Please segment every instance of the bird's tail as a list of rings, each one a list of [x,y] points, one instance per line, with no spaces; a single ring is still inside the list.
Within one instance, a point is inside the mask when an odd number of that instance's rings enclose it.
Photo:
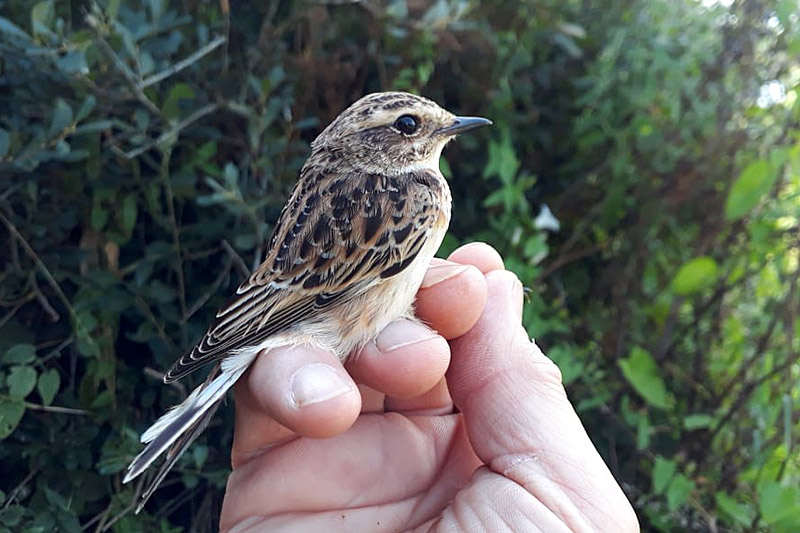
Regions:
[[[155,422],[141,437],[141,441],[148,445],[129,465],[123,483],[131,481],[140,475],[157,459],[166,451],[166,458],[153,478],[145,481],[146,487],[136,507],[138,513],[175,463],[189,446],[202,432],[206,427],[226,393],[241,376],[250,363],[228,368],[218,365],[214,368],[205,382],[191,393],[182,403],[174,407]]]

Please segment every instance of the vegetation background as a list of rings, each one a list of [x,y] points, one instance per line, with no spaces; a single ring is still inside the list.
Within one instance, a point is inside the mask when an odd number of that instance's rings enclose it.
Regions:
[[[350,102],[371,91],[397,89],[422,93],[455,111],[491,117],[497,126],[469,135],[448,149],[443,169],[455,189],[455,214],[443,254],[465,241],[486,240],[498,248],[531,290],[524,320],[530,332],[562,369],[565,385],[594,441],[634,504],[645,531],[799,531],[800,526],[800,223],[800,9],[797,0],[544,0],[532,1],[390,0],[288,2],[272,0],[0,0],[0,531],[214,531],[229,465],[232,413],[225,408],[168,479],[165,487],[138,518],[130,513],[137,486],[121,486],[121,472],[138,449],[138,434],[200,378],[172,387],[160,385],[159,373],[199,336],[213,313],[263,256],[266,238],[317,132]]]

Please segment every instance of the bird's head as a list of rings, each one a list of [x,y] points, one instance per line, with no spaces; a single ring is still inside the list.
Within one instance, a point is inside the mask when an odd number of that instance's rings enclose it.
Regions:
[[[396,174],[423,169],[438,169],[440,156],[444,146],[458,134],[491,123],[488,119],[476,117],[459,117],[442,108],[430,99],[402,92],[385,92],[367,95],[354,103],[337,117],[312,143],[312,157],[327,159],[329,163],[339,163],[365,172],[391,174]]]

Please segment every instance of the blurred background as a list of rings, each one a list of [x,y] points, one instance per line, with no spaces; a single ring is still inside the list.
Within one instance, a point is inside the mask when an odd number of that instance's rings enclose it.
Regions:
[[[131,513],[136,486],[121,486],[121,472],[139,448],[138,435],[167,407],[179,402],[202,375],[171,387],[160,384],[160,373],[201,335],[214,312],[262,257],[275,220],[309,150],[309,143],[334,116],[366,92],[393,89],[425,94],[455,112],[489,117],[496,123],[450,145],[441,166],[455,193],[453,224],[441,254],[476,239],[494,244],[529,289],[524,325],[561,369],[568,392],[595,443],[637,510],[644,531],[800,531],[800,225],[800,7],[797,0],[541,0],[537,1],[391,0],[285,2],[270,0],[0,0],[0,531],[215,531],[229,462],[233,409],[224,407],[138,518]]]

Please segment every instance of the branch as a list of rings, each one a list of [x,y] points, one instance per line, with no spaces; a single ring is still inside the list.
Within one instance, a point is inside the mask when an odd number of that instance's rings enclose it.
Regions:
[[[138,100],[149,110],[158,116],[161,116],[161,113],[157,106],[150,100],[139,86],[135,76],[115,52],[113,49],[103,37],[98,35],[98,41],[103,49],[111,58],[118,71],[120,71],[131,86]]]
[[[242,279],[247,279],[250,275],[250,271],[245,262],[242,258],[235,250],[226,239],[222,239],[222,246],[232,259]]]
[[[606,246],[606,242],[601,242],[580,250],[571,253],[560,255],[556,260],[551,263],[537,276],[536,283],[539,283],[559,269],[574,261],[593,255],[598,252],[603,250]]]
[[[154,369],[150,367],[145,367],[144,372],[145,375],[152,378],[157,380],[163,384],[164,373]],[[187,394],[186,388],[183,383],[178,381],[174,381],[169,384],[178,391],[182,398],[186,398]]]
[[[216,292],[229,273],[233,262],[233,258],[229,256],[227,263],[220,272],[217,277],[211,285],[208,290],[203,293],[193,304],[189,306],[183,319],[183,323],[185,324],[191,316],[192,316],[206,303],[214,292]]]
[[[140,155],[150,149],[161,144],[166,141],[172,136],[177,136],[181,131],[194,122],[215,111],[220,107],[215,103],[204,106],[177,123],[174,127],[163,133],[157,138],[133,150],[126,152],[120,150],[112,145],[112,148],[123,157],[130,160]]]
[[[4,510],[6,509],[15,501],[18,494],[22,489],[39,471],[38,468],[30,471],[28,475],[12,490],[5,502],[2,508]]]
[[[186,58],[176,63],[170,67],[139,82],[137,85],[138,90],[140,91],[173,75],[189,66],[227,41],[226,37],[222,36],[218,36],[210,42]]]
[[[56,406],[47,406],[28,402],[24,402],[25,407],[28,409],[45,412],[49,412],[61,414],[65,414],[87,416],[92,414],[91,411],[80,409]]]
[[[100,349],[85,327],[65,294],[47,267],[11,221],[0,210],[0,219],[7,227],[12,235],[16,237],[23,248],[39,269],[45,279],[55,292],[67,310],[79,334],[82,334],[87,342],[99,353]]]

